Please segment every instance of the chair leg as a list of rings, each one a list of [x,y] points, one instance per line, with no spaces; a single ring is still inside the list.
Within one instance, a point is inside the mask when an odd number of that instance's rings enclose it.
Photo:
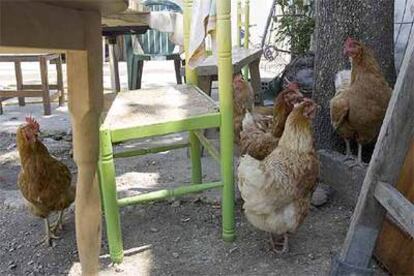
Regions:
[[[40,69],[41,80],[43,93],[43,98],[44,114],[46,115],[50,115],[51,113],[51,109],[50,94],[48,80],[48,71],[47,64],[48,60],[44,57],[39,57]]]
[[[1,99],[0,101],[0,115],[4,114],[3,113],[3,107]]]
[[[59,104],[59,106],[63,106],[65,101],[64,88],[63,80],[62,67],[62,60],[60,55],[56,60],[56,65],[57,79],[57,83],[59,96],[58,100]]]
[[[249,68],[251,77],[251,84],[253,88],[255,95],[255,103],[261,105],[263,105],[263,95],[261,87],[261,82],[260,71],[259,66],[260,60],[257,60],[249,64]]]
[[[181,60],[178,56],[178,58],[174,58],[174,64],[175,68],[176,80],[177,84],[182,84],[181,69]]]
[[[109,131],[103,130],[100,134],[101,145],[100,150],[100,159],[98,163],[98,168],[101,193],[103,200],[103,205],[109,248],[111,258],[114,263],[121,263],[123,259],[123,246],[119,212],[119,207],[117,203],[117,195],[115,177],[115,169],[113,155],[112,144]]]
[[[22,91],[23,89],[23,82],[21,66],[21,62],[19,61],[15,61],[15,71],[16,83],[16,87],[18,91]],[[24,106],[25,104],[25,98],[23,97],[18,97],[18,102],[19,106]]]
[[[143,73],[144,61],[142,60],[138,60],[137,64],[136,85],[135,83],[136,88],[134,89],[141,89],[142,77]]]
[[[201,156],[201,144],[194,132],[190,131],[189,134],[190,149],[190,153],[192,164],[192,184],[198,184],[202,183],[202,177]]]
[[[112,89],[114,93],[118,93],[120,90],[119,69],[118,62],[118,58],[115,52],[115,48],[117,41],[116,36],[108,39],[109,54],[109,58],[111,77],[111,81]]]

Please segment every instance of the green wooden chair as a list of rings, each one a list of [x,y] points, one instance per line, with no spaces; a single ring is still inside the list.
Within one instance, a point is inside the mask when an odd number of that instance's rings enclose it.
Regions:
[[[176,45],[169,40],[169,34],[155,30],[150,29],[145,34],[139,35],[137,37],[142,49],[142,53],[139,54],[135,53],[132,44],[132,39],[131,35],[125,35],[125,46],[127,58],[128,84],[129,91],[130,90],[140,89],[144,65],[144,61],[159,60],[173,60],[175,71],[177,84],[182,84],[182,79],[180,74],[181,66],[181,58],[179,53],[175,51]],[[143,5],[149,8],[150,11],[165,11],[182,12],[181,8],[174,2],[166,0],[152,0],[148,1],[144,1]]]
[[[195,72],[187,68],[186,73],[188,84],[120,93],[117,96],[100,128],[100,158],[98,164],[98,172],[109,246],[109,252],[113,263],[120,263],[123,259],[123,246],[121,230],[120,207],[169,198],[216,188],[221,189],[222,195],[222,236],[225,241],[233,241],[235,237],[234,208],[233,155],[233,119],[231,41],[227,38],[231,32],[230,25],[230,0],[217,2],[218,18],[218,27],[219,85],[220,101],[218,105],[195,85],[197,81]],[[166,189],[128,197],[118,198],[115,176],[115,159],[160,152],[176,149],[189,146],[192,165],[191,184],[171,189]],[[134,139],[165,135],[184,131],[188,131],[189,135],[188,142],[184,143],[163,145],[155,148],[143,148],[114,152],[113,144]],[[201,167],[201,144],[205,147],[212,157],[220,163],[221,173],[221,181],[208,183],[203,183]],[[203,129],[220,127],[220,153],[203,134]],[[184,24],[185,42],[185,48],[188,49],[189,24],[191,13],[191,0],[185,0]],[[159,103],[163,105],[160,109]]]

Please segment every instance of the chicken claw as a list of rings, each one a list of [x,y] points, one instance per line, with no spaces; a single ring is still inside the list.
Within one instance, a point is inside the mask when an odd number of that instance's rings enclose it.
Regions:
[[[54,224],[51,228],[51,233],[56,234],[57,231],[62,231],[63,229],[63,216],[64,210],[61,210],[59,213],[59,214],[58,218]]]
[[[48,218],[45,218],[45,226],[46,234],[44,238],[37,244],[35,245],[37,246],[44,243],[48,245],[48,246],[52,246],[52,240],[55,239],[60,239],[60,237],[55,235],[55,234],[51,232],[50,226]]]
[[[281,255],[288,252],[289,249],[288,244],[288,234],[284,234],[283,236],[283,240],[282,242],[278,241],[275,241],[274,238],[273,234],[270,233],[270,242],[272,247],[272,251],[276,253],[277,254]],[[277,245],[282,246],[282,249],[277,249]]]

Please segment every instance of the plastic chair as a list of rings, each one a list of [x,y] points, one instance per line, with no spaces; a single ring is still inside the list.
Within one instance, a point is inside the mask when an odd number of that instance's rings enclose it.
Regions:
[[[227,36],[231,33],[230,27],[230,0],[220,2],[217,6],[218,16],[219,54],[219,106],[206,94],[195,86],[189,84],[120,93],[117,96],[100,128],[100,156],[98,164],[98,174],[106,225],[110,257],[114,263],[121,263],[124,257],[119,207],[138,204],[180,196],[215,188],[221,189],[222,201],[222,236],[224,241],[233,241],[235,237],[234,204],[233,153],[233,115],[231,43]],[[115,176],[115,166],[114,159],[168,151],[189,146],[192,165],[191,185],[151,192],[123,198],[118,198]],[[153,148],[130,149],[125,151],[114,152],[113,145],[117,143],[134,139],[159,136],[186,131],[190,134],[188,142],[164,145]],[[213,158],[220,163],[221,173],[221,181],[206,183],[202,183],[201,158],[201,145],[203,145]],[[203,129],[220,127],[220,152],[203,134]],[[190,0],[186,4],[184,30],[187,37],[189,33],[189,15],[191,11]],[[187,80],[191,83],[196,83],[196,72],[186,69]],[[189,45],[185,43],[186,50]]]
[[[134,53],[131,35],[125,35],[125,45],[127,57],[128,85],[129,90],[140,89],[143,71],[144,61],[157,60],[173,60],[174,64],[177,84],[181,84],[182,81],[180,73],[181,65],[181,59],[179,53],[174,52],[176,45],[169,40],[169,34],[155,30],[150,29],[145,34],[136,36],[144,53],[140,54]],[[174,2],[166,0],[159,0],[157,1],[147,1],[143,2],[144,6],[148,7],[150,11],[163,11],[182,12],[181,8]]]

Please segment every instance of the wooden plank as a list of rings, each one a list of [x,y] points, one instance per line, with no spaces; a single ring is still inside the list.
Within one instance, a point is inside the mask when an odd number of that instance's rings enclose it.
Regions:
[[[16,47],[54,49],[62,50],[71,49],[75,49],[79,50],[85,48],[85,35],[82,28],[84,23],[81,16],[82,12],[65,8],[35,2],[21,1],[0,1],[0,46],[9,47]],[[36,49],[32,49],[32,53],[39,51]],[[62,2],[71,2],[69,1],[59,1]]]
[[[393,218],[397,220],[408,233],[414,238],[414,205],[409,202],[404,196],[393,187],[387,183],[379,182],[375,190],[375,197]]]
[[[23,97],[42,97],[43,93],[43,90],[28,90],[24,91],[18,90],[0,90],[0,97]]]
[[[39,60],[39,56],[44,56],[49,60],[59,57],[59,54],[52,54],[40,53],[38,54],[21,54],[7,55],[3,55],[5,54],[0,55],[0,62],[38,62]],[[34,51],[36,50],[31,50]]]
[[[42,89],[43,86],[40,84],[25,84],[23,85],[21,90],[38,90]],[[59,89],[59,86],[56,84],[50,84],[49,87],[49,89]],[[21,89],[17,89],[18,92]]]
[[[382,230],[377,242],[377,245],[375,254],[377,258],[386,269],[393,275],[414,275],[414,239],[405,231],[391,220],[386,219],[382,228]],[[401,172],[397,188],[411,203],[414,203],[414,140],[412,140],[410,149],[407,154],[404,166]]]
[[[150,12],[146,11],[139,11],[129,10],[129,9],[120,13],[108,15],[103,17],[102,19],[102,23],[104,27],[109,27],[130,26],[148,26],[150,21]]]
[[[411,110],[414,105],[414,93],[412,93],[412,87],[414,87],[414,35],[409,42],[404,60],[384,120],[372,158],[360,193],[358,202],[343,247],[335,265],[332,267],[331,275],[342,275],[344,269],[349,269],[348,265],[361,268],[368,268],[375,245],[384,217],[385,211],[374,198],[375,184],[381,181],[387,183],[396,183],[408,149],[410,141],[413,135],[414,123]]]

